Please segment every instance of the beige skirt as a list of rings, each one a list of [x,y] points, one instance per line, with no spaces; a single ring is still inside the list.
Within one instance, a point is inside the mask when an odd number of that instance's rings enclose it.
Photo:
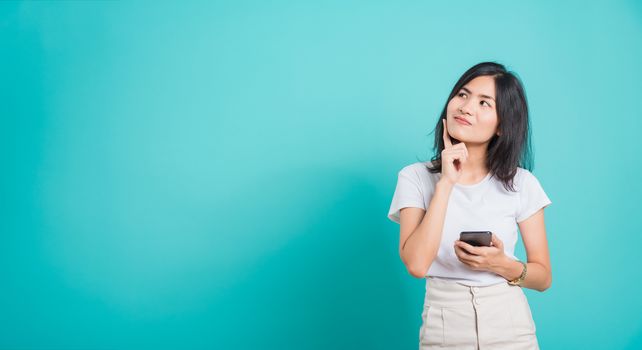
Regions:
[[[536,328],[527,299],[521,287],[512,286],[505,282],[492,285],[475,287],[456,282],[428,277],[426,283],[426,292],[422,317],[422,323],[419,333],[420,350],[431,349],[466,349],[477,350],[492,349],[496,350],[507,349],[515,350],[522,349],[539,349],[536,333]]]

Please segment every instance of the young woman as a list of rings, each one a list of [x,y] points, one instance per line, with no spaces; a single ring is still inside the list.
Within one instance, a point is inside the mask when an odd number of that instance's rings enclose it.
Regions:
[[[539,349],[535,325],[523,287],[543,291],[550,287],[552,280],[543,208],[552,203],[531,171],[528,110],[524,90],[519,79],[502,65],[492,62],[483,62],[472,67],[458,80],[450,94],[435,130],[435,155],[430,162],[418,162],[406,166],[399,171],[397,185],[388,215],[390,219],[400,224],[400,257],[410,274],[418,278],[426,278],[426,291],[419,338],[420,349]],[[489,246],[475,246],[459,240],[461,231],[490,231],[492,240]],[[527,253],[527,262],[518,261],[514,254],[518,227]]]

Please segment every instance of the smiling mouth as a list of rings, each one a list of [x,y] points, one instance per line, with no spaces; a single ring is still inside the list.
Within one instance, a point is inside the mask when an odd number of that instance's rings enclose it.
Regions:
[[[459,122],[463,124],[469,125],[473,125],[472,124],[463,118],[456,116],[455,115],[454,119]]]

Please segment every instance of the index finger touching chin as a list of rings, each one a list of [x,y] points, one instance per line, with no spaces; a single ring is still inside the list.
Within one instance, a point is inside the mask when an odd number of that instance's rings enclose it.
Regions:
[[[452,143],[450,139],[450,137],[448,133],[446,119],[442,119],[443,129],[443,139],[445,147],[452,147]]]

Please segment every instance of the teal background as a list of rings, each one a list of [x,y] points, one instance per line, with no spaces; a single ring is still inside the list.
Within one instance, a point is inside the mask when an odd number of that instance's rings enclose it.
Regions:
[[[542,349],[638,349],[642,347],[642,306],[639,261],[642,238],[640,164],[642,41],[642,5],[635,1],[528,1],[524,2],[336,1],[233,1],[227,2],[55,1],[0,3],[0,349],[413,349],[417,348],[425,281],[409,276],[398,255],[398,226],[386,218],[400,168],[431,155],[433,127],[455,81],[470,65],[493,59],[515,71],[525,84],[531,112],[536,175],[554,204],[545,210],[554,282],[544,293],[526,289]],[[525,258],[521,239],[515,254]]]

